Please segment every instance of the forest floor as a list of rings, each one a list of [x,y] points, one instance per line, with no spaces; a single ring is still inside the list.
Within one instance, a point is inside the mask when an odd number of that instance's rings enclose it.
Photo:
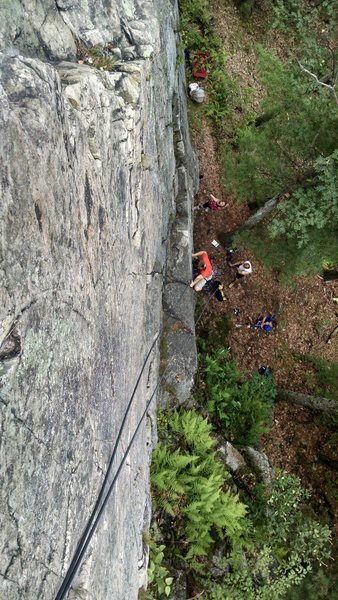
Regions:
[[[299,359],[299,355],[319,355],[330,361],[337,361],[337,335],[327,340],[337,324],[338,308],[333,299],[338,297],[338,281],[323,281],[318,275],[297,278],[288,286],[281,286],[276,272],[266,270],[246,248],[240,246],[232,261],[251,260],[254,272],[232,288],[228,287],[235,277],[234,269],[228,266],[224,247],[214,248],[212,240],[221,240],[225,233],[233,231],[247,219],[250,213],[247,205],[238,203],[224,191],[222,183],[226,174],[222,173],[221,159],[217,149],[217,141],[209,120],[204,116],[202,107],[190,104],[192,142],[199,159],[200,171],[200,189],[195,199],[195,206],[207,201],[211,193],[227,203],[227,208],[219,211],[195,210],[194,215],[194,251],[205,250],[211,259],[216,276],[224,286],[226,301],[222,303],[203,291],[203,315],[199,325],[200,331],[207,325],[210,336],[217,327],[217,316],[225,312],[231,321],[231,328],[224,341],[242,372],[250,374],[262,365],[270,366],[277,386],[292,391],[314,394],[314,379],[311,366]],[[315,418],[308,410],[279,401],[274,408],[272,429],[262,439],[261,448],[267,454],[272,465],[300,477],[304,486],[310,490],[318,507],[324,506],[338,534],[338,486],[337,471],[323,462],[322,455],[328,452],[327,443],[332,433],[319,418]],[[255,106],[263,92],[255,84],[255,67],[253,45],[260,24],[252,22],[250,32],[242,23],[234,6],[225,6],[216,0],[212,3],[216,32],[224,42],[224,47],[229,56],[227,64],[230,73],[240,74],[243,87],[253,86],[252,102]],[[267,333],[248,327],[258,315],[264,315],[273,314],[277,323],[272,332]],[[283,40],[276,39],[275,31],[272,46],[282,51]],[[331,456],[333,461],[337,461],[337,456]],[[239,317],[234,313],[239,308]]]

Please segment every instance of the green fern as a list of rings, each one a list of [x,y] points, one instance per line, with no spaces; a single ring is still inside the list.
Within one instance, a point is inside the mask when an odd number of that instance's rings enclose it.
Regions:
[[[153,489],[153,502],[155,510],[159,507],[176,520],[174,524],[177,537],[177,544],[181,549],[183,557],[187,560],[201,556],[207,556],[210,552],[214,541],[212,532],[216,531],[221,538],[226,536],[231,540],[240,535],[246,507],[238,501],[238,497],[223,489],[229,476],[223,465],[212,450],[215,442],[212,436],[212,426],[195,411],[177,411],[168,419],[166,434],[170,443],[158,445],[153,454],[151,470],[151,481]]]
[[[173,432],[183,437],[184,444],[199,451],[204,453],[214,445],[214,441],[211,436],[212,428],[211,424],[207,420],[202,418],[199,414],[193,411],[188,411],[183,413],[174,413],[170,425]]]

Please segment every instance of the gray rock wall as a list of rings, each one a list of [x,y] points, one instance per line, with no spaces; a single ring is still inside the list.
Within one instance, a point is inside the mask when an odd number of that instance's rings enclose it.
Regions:
[[[0,84],[1,154],[0,343],[1,464],[0,597],[9,600],[48,600],[55,597],[98,493],[128,400],[155,334],[162,328],[162,287],[177,266],[182,277],[189,281],[191,244],[190,200],[196,186],[197,172],[187,133],[183,68],[176,66],[177,6],[169,0],[84,2],[63,0],[3,2],[0,12]],[[134,600],[145,580],[146,556],[141,533],[150,526],[149,455],[152,444],[154,406],[131,450],[70,596],[99,600]],[[116,469],[145,405],[158,381],[159,343],[145,367],[115,463]],[[112,73],[76,63],[76,42],[89,44],[110,43],[116,61]],[[189,366],[182,379],[182,395],[187,395],[196,359],[193,332],[193,299],[189,289],[183,301],[189,325]]]

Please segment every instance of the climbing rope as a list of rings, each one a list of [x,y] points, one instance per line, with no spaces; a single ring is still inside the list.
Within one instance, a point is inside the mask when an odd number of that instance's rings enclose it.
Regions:
[[[131,407],[141,378],[150,355],[159,337],[160,331],[155,337],[144,361],[125,412],[114,446],[109,462],[107,470],[96,501],[83,533],[79,541],[72,560],[57,594],[54,600],[63,600],[67,593],[75,576],[84,555],[94,533],[113,488],[135,438],[153,399],[165,375],[167,368],[165,369],[154,390],[138,423],[127,449],[122,458],[119,466],[103,501],[102,500],[106,486],[112,467],[129,412]],[[178,300],[181,301],[189,286],[184,282],[186,287]]]
[[[118,447],[125,425],[131,407],[141,378],[151,353],[160,335],[160,331],[155,337],[144,361],[140,372],[137,379],[131,396],[124,414],[109,462],[106,473],[95,504],[79,542],[69,567],[57,594],[54,600],[63,600],[68,592],[74,578],[80,566],[81,562],[99,522],[105,507],[112,492],[119,475],[145,417],[154,398],[164,378],[169,365],[168,364],[157,383],[148,401],[131,438],[126,450],[123,454],[121,461],[103,500],[103,497],[107,482],[111,471]],[[203,309],[194,325],[196,326],[217,290],[217,288],[213,293],[209,294],[209,298],[205,301]],[[181,283],[186,286],[178,301],[179,304],[190,285],[178,280],[177,283]]]
[[[56,600],[60,600],[65,597],[78,567],[79,566],[77,558],[88,538],[90,534],[90,530],[95,518],[95,515],[98,509],[102,499],[108,478],[110,474],[119,443],[123,432],[127,417],[131,407],[141,378],[151,353],[155,346],[160,334],[160,331],[155,337],[144,361],[136,382],[122,421],[120,427],[108,465],[106,473],[97,498],[96,502],[83,533],[78,543],[78,545],[73,558],[56,597]]]

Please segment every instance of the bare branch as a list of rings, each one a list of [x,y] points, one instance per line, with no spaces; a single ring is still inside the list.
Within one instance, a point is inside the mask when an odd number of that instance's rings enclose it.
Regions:
[[[319,79],[314,73],[312,73],[301,64],[299,60],[297,60],[298,63],[300,67],[303,71],[304,72],[314,78],[318,85],[320,85],[329,89],[332,93],[335,99],[337,105],[338,107],[338,98],[337,93],[335,87],[329,84],[327,84],[320,80]]]
[[[277,400],[281,400],[294,404],[299,405],[312,410],[323,412],[338,412],[338,402],[334,400],[329,399],[322,397],[317,397],[301,393],[289,391],[284,389],[278,388],[277,391]]]
[[[334,334],[338,331],[338,324],[330,333],[326,340],[326,343],[331,343],[331,339]]]

